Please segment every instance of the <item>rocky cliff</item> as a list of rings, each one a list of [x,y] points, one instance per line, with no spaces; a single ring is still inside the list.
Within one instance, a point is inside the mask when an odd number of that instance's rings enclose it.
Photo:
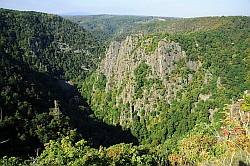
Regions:
[[[174,72],[178,67],[189,71],[198,69],[201,64],[191,61],[187,61],[185,51],[183,51],[179,44],[172,41],[166,38],[159,38],[156,36],[147,36],[137,35],[128,37],[121,43],[115,41],[111,43],[107,51],[105,59],[102,60],[99,67],[99,71],[105,75],[107,80],[105,91],[107,92],[117,91],[115,98],[115,102],[117,107],[120,112],[120,125],[125,125],[123,124],[132,122],[133,116],[135,114],[140,117],[149,115],[151,113],[159,110],[163,103],[169,104],[171,100],[175,98],[176,94],[182,87],[185,84],[192,78],[192,74],[188,74],[185,76],[177,74],[175,76]],[[182,61],[182,66],[177,66],[178,61]]]

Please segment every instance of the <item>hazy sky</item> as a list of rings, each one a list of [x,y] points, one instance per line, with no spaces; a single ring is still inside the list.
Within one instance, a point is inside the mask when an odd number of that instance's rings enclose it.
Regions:
[[[191,17],[212,16],[216,16],[241,15],[250,16],[250,0],[0,0],[0,7],[4,8],[20,10],[29,10],[57,14],[72,13],[76,12],[92,14],[109,14],[132,15],[151,15],[155,16],[178,17]]]

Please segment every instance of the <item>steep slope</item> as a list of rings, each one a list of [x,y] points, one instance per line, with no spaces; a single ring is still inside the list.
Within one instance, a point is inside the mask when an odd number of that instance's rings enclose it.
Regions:
[[[70,136],[72,141],[84,138],[91,141],[89,143],[96,147],[101,145],[107,146],[121,142],[136,142],[136,139],[127,131],[123,131],[118,127],[110,126],[97,120],[93,114],[91,109],[84,99],[71,82],[77,83],[91,73],[95,69],[101,55],[103,49],[98,40],[92,37],[90,33],[73,23],[58,16],[34,12],[23,12],[0,9],[0,33],[1,37],[0,46],[0,109],[1,113],[0,126],[0,142],[1,149],[0,156],[22,156],[27,158],[29,154],[34,154],[36,149],[42,148],[44,143],[57,139],[64,135]],[[116,135],[113,139],[111,135]]]
[[[127,22],[133,26],[120,27],[123,23],[107,31],[110,36],[102,37],[111,39],[120,36],[119,40],[111,42],[102,60],[103,46],[84,29],[73,23],[57,16],[33,12],[20,12],[1,9],[0,14],[1,31],[0,48],[0,150],[0,156],[21,156],[26,158],[36,152],[35,156],[23,162],[14,157],[3,157],[0,161],[0,165],[122,165],[179,165],[211,164],[226,165],[249,164],[250,131],[249,122],[250,97],[247,91],[250,86],[250,77],[249,73],[250,65],[250,17],[225,17],[163,20],[163,18],[142,19],[138,17],[128,18]],[[78,86],[82,94],[73,86],[72,82]],[[137,144],[139,140],[140,146],[133,146],[132,143]],[[229,103],[233,104],[224,106]]]
[[[229,103],[231,98],[239,98],[242,93],[250,88],[249,73],[250,65],[249,48],[249,18],[245,17],[235,17],[233,18],[226,18],[225,21],[235,22],[230,29],[229,24],[223,28],[224,22],[220,27],[210,30],[208,26],[206,31],[196,31],[188,33],[179,33],[175,35],[170,35],[166,33],[133,35],[120,42],[111,42],[109,48],[106,53],[106,57],[102,60],[96,73],[86,79],[83,85],[82,92],[85,96],[89,96],[88,101],[93,109],[97,117],[110,124],[121,125],[125,128],[129,128],[142,144],[158,145],[170,138],[176,139],[195,127],[195,125],[206,122],[219,121],[225,103]],[[214,22],[218,22],[218,18],[214,18]],[[206,17],[203,21],[207,21]]]
[[[177,99],[177,93],[192,80],[193,74],[201,66],[200,62],[187,60],[186,55],[178,43],[173,42],[166,36],[143,36],[138,35],[128,37],[124,42],[112,42],[107,52],[105,59],[100,63],[97,74],[93,76],[93,81],[92,90],[86,90],[87,85],[83,84],[83,89],[84,95],[91,96],[90,102],[93,109],[98,117],[111,124],[120,125],[132,129],[133,134],[138,137],[142,144],[151,142],[155,145],[161,142],[163,143],[167,137],[169,137],[175,132],[171,127],[169,123],[173,123],[166,117],[171,115],[170,111],[172,102]],[[181,67],[182,74],[173,72]],[[197,115],[191,114],[189,118],[197,118]],[[183,121],[182,116],[178,115],[178,120]],[[186,113],[187,117],[191,108],[188,108]],[[184,128],[181,132],[178,128],[178,132],[185,133]],[[84,93],[92,92],[90,95]],[[173,111],[172,116],[177,113]],[[185,127],[192,127],[191,125]],[[196,122],[192,120],[194,124]]]
[[[185,53],[178,44],[170,41],[166,37],[158,41],[153,41],[157,36],[143,38],[142,36],[134,36],[132,37],[127,37],[127,39],[121,43],[113,42],[110,46],[105,59],[101,62],[99,70],[105,75],[107,80],[106,91],[113,91],[113,89],[118,89],[118,97],[115,99],[117,104],[121,99],[122,101],[121,105],[128,105],[129,119],[126,120],[132,121],[133,113],[135,109],[137,111],[137,115],[141,116],[141,110],[146,111],[142,114],[148,115],[155,110],[153,107],[156,99],[160,99],[167,104],[176,94],[176,90],[171,90],[170,86],[174,86],[179,89],[176,83],[172,83],[168,82],[166,76],[177,68],[177,63],[181,60],[185,61]],[[196,69],[199,65],[190,61],[183,65],[182,67],[188,70],[191,68]],[[149,52],[148,46],[154,42],[157,43],[156,49]],[[125,119],[125,110],[121,110],[120,125]],[[194,64],[189,68],[188,64]],[[168,89],[167,93],[162,91]],[[139,44],[139,46],[134,44],[135,43]],[[182,78],[177,82],[182,81]]]
[[[79,76],[83,77],[86,76],[89,71],[94,70],[103,48],[97,39],[94,38],[89,32],[75,24],[58,16],[34,12],[21,12],[1,9],[0,16],[1,30],[0,28],[1,36],[1,47],[3,52],[11,54],[15,58],[21,59],[25,62],[34,67],[38,71],[51,73],[59,77],[62,77],[69,80]]]

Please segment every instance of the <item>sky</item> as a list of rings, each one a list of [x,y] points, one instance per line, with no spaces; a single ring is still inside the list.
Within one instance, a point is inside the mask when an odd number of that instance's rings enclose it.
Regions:
[[[17,10],[30,11],[36,11],[54,14],[74,14],[105,14],[128,15],[137,15],[154,16],[177,17],[193,17],[216,16],[250,16],[250,0],[0,0],[0,8],[13,9]]]

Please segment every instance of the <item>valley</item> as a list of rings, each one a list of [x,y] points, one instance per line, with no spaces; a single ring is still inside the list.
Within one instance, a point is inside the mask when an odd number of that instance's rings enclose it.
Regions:
[[[0,85],[1,89],[0,104],[1,109],[0,134],[0,164],[6,165],[129,165],[231,165],[250,164],[250,127],[249,123],[250,111],[250,18],[243,16],[187,18],[174,18],[146,16],[127,16],[105,15],[83,16],[60,16],[35,12],[24,12],[4,9],[0,9],[0,32],[1,36],[0,45]]]

